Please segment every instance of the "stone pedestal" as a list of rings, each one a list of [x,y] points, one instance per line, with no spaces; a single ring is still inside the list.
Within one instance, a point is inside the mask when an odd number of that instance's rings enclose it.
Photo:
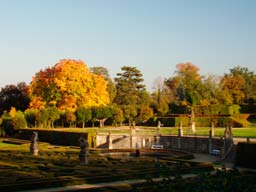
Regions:
[[[107,139],[108,141],[108,149],[112,149],[112,137],[111,130],[109,130],[109,134]]]
[[[193,133],[195,133],[196,132],[195,123],[194,121],[190,122],[189,123],[189,131]]]

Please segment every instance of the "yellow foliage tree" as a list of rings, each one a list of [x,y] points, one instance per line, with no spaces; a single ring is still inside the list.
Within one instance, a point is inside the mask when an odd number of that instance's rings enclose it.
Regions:
[[[62,60],[51,68],[47,68],[38,72],[33,79],[30,85],[29,91],[31,98],[30,108],[43,108],[46,106],[57,106],[59,109],[64,110],[74,111],[80,106],[86,107],[107,105],[110,102],[109,97],[107,90],[107,83],[102,76],[91,73],[89,69],[83,61],[77,60],[66,59]]]

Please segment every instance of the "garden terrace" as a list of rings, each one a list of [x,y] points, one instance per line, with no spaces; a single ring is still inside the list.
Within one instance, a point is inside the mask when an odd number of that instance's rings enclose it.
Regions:
[[[29,152],[29,145],[27,144],[4,147],[0,147],[0,156],[1,154],[0,167],[1,172],[0,179],[0,191],[12,191],[23,190],[70,185],[88,183],[88,184],[133,179],[145,179],[145,175],[150,178],[175,175],[177,172],[182,173],[208,171],[213,169],[211,164],[197,163],[187,160],[177,159],[172,156],[155,159],[155,157],[131,158],[126,158],[102,156],[102,150],[96,150],[90,151],[89,161],[89,165],[80,165],[78,157],[79,149],[75,147],[70,147],[52,146],[44,143],[40,145],[39,156],[32,156]],[[176,152],[176,155],[181,154],[181,152]]]

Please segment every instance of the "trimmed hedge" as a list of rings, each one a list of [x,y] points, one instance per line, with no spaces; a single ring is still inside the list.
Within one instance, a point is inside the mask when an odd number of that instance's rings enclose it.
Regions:
[[[236,156],[236,165],[245,167],[250,168],[256,168],[256,143],[238,143],[237,147]]]
[[[163,126],[166,127],[178,127],[181,121],[183,126],[188,126],[189,122],[189,118],[187,117],[167,117],[163,118],[159,117],[160,118],[153,118],[149,119],[146,123],[142,124],[145,126],[152,126],[156,127],[158,125],[158,121],[160,121]],[[211,122],[213,121],[215,126],[218,127],[225,127],[226,123],[229,122],[230,122],[230,117],[220,117],[216,118],[206,117],[195,117],[196,128],[197,127],[209,127],[211,126]],[[239,126],[240,127],[241,127],[240,123]],[[233,124],[236,125],[238,124]]]
[[[67,132],[63,131],[47,130],[25,129],[20,129],[16,135],[15,137],[19,139],[21,139],[30,140],[33,132],[35,131],[38,133],[38,137],[40,142],[47,142],[54,145],[71,146],[79,146],[79,138],[82,137],[86,138],[88,142],[90,148],[92,148],[96,147],[96,134],[94,133],[83,133]]]

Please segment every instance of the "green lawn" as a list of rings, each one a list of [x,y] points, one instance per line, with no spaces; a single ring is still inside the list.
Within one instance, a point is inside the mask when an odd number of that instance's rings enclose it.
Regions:
[[[4,143],[0,142],[0,147],[6,147],[9,146],[7,147],[12,146],[17,146],[14,144]]]
[[[108,134],[110,129],[112,134],[130,134],[130,128],[127,126],[123,127],[120,127],[116,128],[115,127],[95,128],[53,128],[52,130],[58,131],[73,132],[85,133],[92,132],[96,132],[96,128],[97,129],[99,134],[100,133]],[[232,129],[234,138],[235,137],[245,137],[256,138],[256,126],[251,126],[253,127],[243,128],[234,128]],[[183,134],[185,135],[198,136],[208,136],[209,134],[209,127],[196,127],[196,133],[192,133],[188,131],[188,127],[183,127]],[[136,134],[145,135],[155,135],[157,132],[157,127],[153,127],[137,126],[136,129]],[[162,127],[161,130],[161,134],[164,135],[178,135],[178,127]],[[224,132],[225,128],[221,128],[217,127],[218,128],[214,128],[215,135],[216,137],[220,137],[224,135]],[[48,130],[46,129],[41,129],[44,130]],[[38,130],[40,129],[36,129],[34,130]]]
[[[232,129],[234,138],[235,137],[247,137],[256,138],[256,128],[254,127],[250,127],[252,128],[234,128]],[[199,136],[208,136],[210,128],[208,127],[196,127],[196,133],[192,133],[188,131],[188,127],[183,127],[183,133],[184,135]],[[178,135],[178,127],[165,127],[161,128],[161,134],[164,135]],[[156,126],[155,128],[151,127],[152,128],[146,127],[139,127],[137,133],[140,134],[156,134],[157,130]],[[214,128],[214,132],[216,137],[220,137],[224,135],[225,128]]]

